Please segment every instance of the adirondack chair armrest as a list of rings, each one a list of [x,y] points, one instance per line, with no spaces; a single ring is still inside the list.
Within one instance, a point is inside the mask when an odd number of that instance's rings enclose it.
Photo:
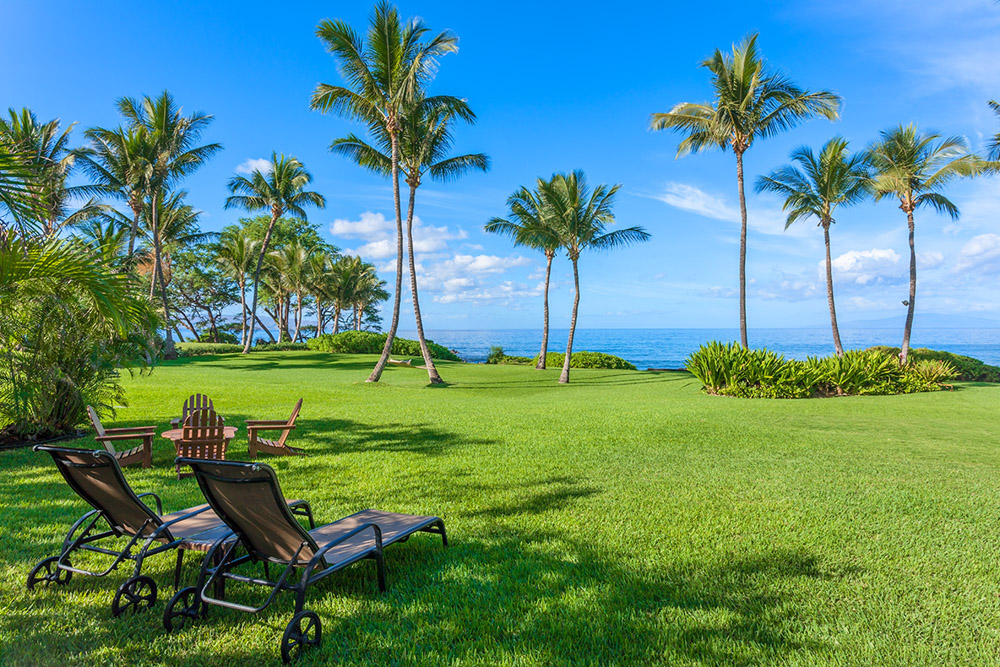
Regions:
[[[140,433],[155,432],[158,427],[154,425],[152,426],[126,427],[105,429],[105,433],[112,434]]]
[[[262,426],[284,427],[288,424],[288,420],[248,420],[245,422],[247,426],[263,427]],[[294,424],[293,426],[288,426],[288,428],[294,428]]]
[[[95,439],[100,442],[105,441],[119,441],[143,439],[152,439],[156,433],[152,432],[143,432],[131,434],[122,434],[100,435],[95,436]]]

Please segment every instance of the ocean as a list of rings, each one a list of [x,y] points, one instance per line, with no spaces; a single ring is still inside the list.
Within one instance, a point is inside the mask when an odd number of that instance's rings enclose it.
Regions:
[[[738,329],[577,329],[574,341],[574,351],[590,350],[620,356],[640,368],[682,368],[687,356],[705,342],[712,340],[733,341],[739,338]],[[508,355],[533,357],[538,354],[541,343],[541,330],[510,329],[506,330],[427,330],[427,338],[456,351],[465,361],[484,363],[491,346],[501,346]],[[911,338],[911,346],[944,350],[977,358],[989,364],[1000,365],[1000,328],[982,329],[929,329],[915,329]],[[825,356],[834,352],[830,330],[819,328],[775,328],[771,329],[751,329],[748,333],[750,345],[755,348],[765,347],[793,359],[804,359],[809,356]],[[846,349],[866,348],[875,345],[899,346],[902,333],[900,329],[841,329],[841,339]],[[551,329],[549,339],[549,351],[564,351],[568,329]],[[400,330],[400,336],[415,339],[415,331]]]

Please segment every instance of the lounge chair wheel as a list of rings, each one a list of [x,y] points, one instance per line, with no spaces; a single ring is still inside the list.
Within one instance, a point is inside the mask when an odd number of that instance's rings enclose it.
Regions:
[[[193,587],[187,587],[180,590],[171,598],[166,607],[163,618],[164,628],[169,632],[182,629],[188,619],[196,620],[202,616],[201,610],[202,604],[197,589]]]
[[[71,578],[72,572],[58,568],[57,564],[59,560],[59,556],[53,556],[40,561],[31,571],[28,576],[26,586],[29,591],[34,590],[35,586],[40,583],[49,584],[54,583],[58,585],[65,585]],[[70,565],[68,559],[65,564]]]
[[[126,580],[118,589],[112,601],[112,617],[117,617],[128,611],[134,613],[143,608],[151,608],[157,598],[157,587],[155,582],[147,576],[141,575]]]
[[[308,610],[300,612],[294,616],[285,629],[281,642],[281,653],[283,662],[287,664],[298,657],[304,648],[318,646],[321,640],[321,621],[316,613]]]

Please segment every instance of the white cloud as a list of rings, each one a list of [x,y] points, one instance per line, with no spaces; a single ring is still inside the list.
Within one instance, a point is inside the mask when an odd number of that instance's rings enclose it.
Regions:
[[[395,223],[386,219],[382,213],[376,213],[368,211],[361,214],[359,219],[355,221],[343,219],[337,219],[331,224],[330,233],[336,236],[369,241],[386,239],[395,228]]]
[[[975,270],[981,273],[987,273],[1000,272],[1000,235],[990,233],[976,236],[962,247],[956,267],[956,271],[970,271]]]
[[[880,284],[894,282],[901,276],[900,255],[893,249],[872,249],[863,251],[850,251],[833,259],[831,263],[834,275],[835,281],[863,285]],[[818,265],[819,273],[821,277],[825,276],[825,263],[821,261]]]
[[[917,253],[917,265],[919,269],[933,269],[944,263],[944,256],[942,253],[934,251],[928,251],[930,252]]]
[[[249,158],[235,168],[235,172],[247,175],[251,175],[256,171],[260,171],[265,174],[270,172],[272,163],[271,160],[260,158]]]
[[[395,221],[387,219],[383,213],[367,211],[361,214],[357,220],[335,219],[330,227],[330,233],[335,236],[366,241],[363,245],[355,249],[344,250],[348,254],[357,254],[363,257],[377,260],[392,257],[396,255]],[[418,216],[414,216],[413,225],[413,239],[414,251],[418,256],[448,250],[448,241],[464,239],[469,235],[463,230],[452,231],[446,226],[437,227],[425,225]]]
[[[722,198],[712,195],[692,185],[675,182],[671,182],[667,184],[665,193],[655,197],[671,206],[710,218],[730,222],[740,222],[740,213],[738,208],[726,204]]]

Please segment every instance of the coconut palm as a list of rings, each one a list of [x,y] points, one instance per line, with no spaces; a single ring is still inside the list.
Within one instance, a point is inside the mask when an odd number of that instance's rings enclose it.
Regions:
[[[409,193],[406,221],[406,237],[410,282],[418,339],[430,382],[437,385],[443,382],[435,367],[425,338],[419,301],[413,238],[413,225],[416,195],[425,174],[434,180],[445,181],[457,178],[471,170],[488,171],[490,159],[483,153],[449,156],[453,140],[452,129],[457,118],[472,124],[476,118],[464,101],[457,98],[439,96],[434,98],[421,98],[405,110],[399,141],[399,169],[408,185]],[[378,145],[372,145],[353,134],[332,143],[331,150],[346,156],[361,166],[388,177],[392,175],[391,140],[382,127],[374,131]]]
[[[543,332],[541,348],[536,368],[543,371],[546,367],[546,357],[548,349],[549,319],[549,290],[552,262],[560,246],[560,240],[551,213],[551,209],[542,198],[542,191],[547,182],[538,178],[536,191],[532,191],[525,187],[521,187],[508,198],[507,203],[510,212],[506,218],[494,217],[485,226],[485,231],[504,235],[513,239],[515,244],[542,251],[546,258],[546,268],[543,298]]]
[[[128,266],[126,250],[129,227],[121,224],[120,220],[109,216],[87,221],[77,228],[80,239],[93,249],[102,262],[107,266],[119,271],[126,270]]]
[[[369,306],[387,300],[389,295],[384,289],[386,282],[379,279],[373,266],[360,261],[359,271],[355,275],[351,295],[356,330],[361,331],[365,313]]]
[[[251,211],[270,210],[271,220],[261,244],[253,280],[253,295],[250,313],[249,335],[244,343],[243,353],[248,354],[253,342],[261,269],[264,263],[275,222],[287,212],[295,219],[305,220],[307,216],[303,207],[309,205],[325,208],[325,199],[322,195],[305,189],[312,181],[312,176],[298,159],[273,152],[267,169],[255,169],[249,177],[235,175],[228,184],[231,195],[225,202],[225,209],[236,208]]]
[[[988,150],[988,159],[998,162],[1000,162],[1000,131],[998,131],[992,138],[987,148]],[[1000,119],[1000,102],[991,99],[988,104],[997,115]]]
[[[906,364],[915,307],[916,279],[916,257],[914,241],[915,224],[913,211],[924,206],[928,206],[955,219],[959,217],[958,207],[939,191],[957,177],[977,175],[983,168],[983,162],[969,151],[965,139],[958,136],[944,138],[934,133],[920,133],[913,124],[888,129],[881,132],[880,137],[869,149],[867,155],[873,171],[872,189],[877,201],[889,196],[898,199],[900,209],[906,214],[910,254],[909,297],[902,303],[908,307],[900,355],[900,362]]]
[[[616,221],[612,210],[615,195],[621,186],[598,185],[591,192],[582,169],[568,174],[556,174],[549,182],[539,181],[541,198],[551,210],[554,228],[558,235],[560,247],[565,250],[573,265],[575,294],[565,359],[559,383],[568,383],[571,358],[580,295],[578,263],[581,253],[585,250],[608,250],[648,240],[651,236],[641,227],[636,226],[608,232],[607,227]]]
[[[259,243],[247,236],[239,234],[228,236],[224,234],[219,245],[216,260],[222,267],[225,272],[237,282],[240,294],[241,310],[241,344],[245,346],[248,328],[246,301],[247,279],[259,254]]]
[[[767,176],[757,178],[756,192],[773,192],[784,196],[783,210],[787,211],[786,229],[797,220],[815,218],[824,232],[827,292],[834,345],[837,356],[844,356],[838,328],[834,298],[830,238],[830,227],[835,221],[833,215],[836,207],[856,204],[869,194],[869,174],[864,154],[850,154],[847,141],[839,137],[835,137],[826,143],[817,157],[809,147],[800,147],[792,153],[791,158],[800,168],[790,165],[780,167]]]
[[[393,192],[397,242],[396,285],[392,319],[382,353],[368,380],[375,383],[379,380],[389,357],[398,325],[402,282],[403,246],[403,227],[399,186],[400,138],[404,113],[419,97],[422,88],[434,74],[437,57],[457,50],[457,37],[447,31],[425,40],[429,30],[418,18],[403,22],[396,8],[381,0],[373,10],[366,42],[344,21],[322,21],[317,28],[317,35],[336,59],[348,87],[319,84],[313,93],[312,108],[324,112],[332,111],[365,124],[372,130],[384,131],[389,138],[390,170]]]
[[[33,197],[28,184],[39,169],[36,165],[32,165],[28,159],[0,135],[0,241],[8,237],[8,229],[16,229],[22,236],[35,231],[36,221],[43,217],[44,211],[39,201]]]
[[[140,100],[125,97],[117,101],[118,110],[127,120],[135,133],[145,133],[149,141],[149,164],[145,181],[147,198],[151,213],[149,234],[153,242],[154,272],[160,284],[165,326],[165,357],[170,358],[175,356],[171,330],[167,292],[161,262],[159,215],[164,197],[183,177],[192,173],[223,147],[216,143],[197,146],[202,134],[214,118],[210,115],[198,112],[186,117],[168,91],[164,91],[155,98],[145,96]]]
[[[291,342],[298,342],[301,328],[304,299],[310,279],[309,272],[311,251],[299,242],[294,242],[273,253],[276,275],[289,299],[294,296],[296,300],[296,310],[294,324],[294,332],[290,338]],[[291,314],[286,309],[286,318]]]
[[[770,68],[757,50],[757,35],[753,34],[734,47],[731,54],[716,49],[713,55],[701,64],[711,72],[714,101],[710,103],[679,103],[666,113],[651,114],[650,128],[654,130],[673,130],[687,135],[678,146],[677,156],[714,148],[730,148],[736,156],[737,180],[741,219],[739,274],[740,328],[742,345],[747,348],[746,297],[746,252],[747,214],[744,191],[744,153],[758,140],[768,138],[788,129],[811,117],[820,116],[833,120],[838,117],[842,98],[829,91],[807,92]]]
[[[127,258],[132,258],[139,233],[139,226],[155,158],[150,137],[144,126],[136,127],[108,129],[97,127],[86,130],[85,135],[91,142],[91,146],[77,151],[78,161],[94,182],[109,195],[126,202],[133,215],[128,239]]]

